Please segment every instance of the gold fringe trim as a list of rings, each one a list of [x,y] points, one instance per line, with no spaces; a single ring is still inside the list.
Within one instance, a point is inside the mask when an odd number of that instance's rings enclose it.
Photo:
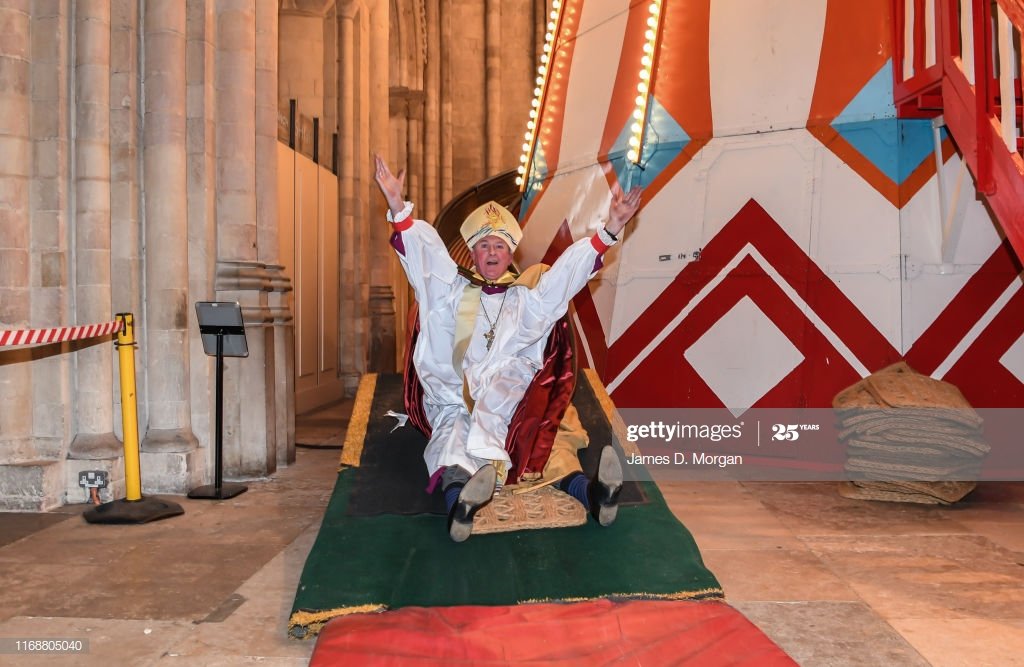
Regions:
[[[288,623],[289,635],[294,638],[304,640],[315,638],[326,624],[334,618],[361,613],[378,613],[388,610],[384,604],[367,604],[319,611],[297,611],[292,613]],[[567,603],[584,602],[605,599],[619,599],[623,600],[640,599],[673,600],[724,600],[725,596],[721,588],[708,588],[695,591],[684,591],[673,593],[628,593],[608,594],[591,597],[563,597],[532,599],[519,601],[515,604]],[[299,637],[290,632],[297,627],[303,628],[306,632]]]
[[[591,368],[585,368],[583,371],[589,382],[599,403],[602,407],[611,427],[613,437],[619,444],[624,454],[639,456],[641,453],[637,445],[627,439],[627,430],[625,425],[597,372]]]
[[[719,588],[708,588],[695,591],[684,591],[673,593],[645,593],[641,592],[625,593],[612,593],[591,597],[574,597],[542,598],[521,601],[517,604],[527,604],[561,602],[583,602],[604,599],[648,599],[671,600],[720,599],[725,599],[724,591]]]
[[[288,623],[289,635],[295,637],[291,632],[292,628],[301,627],[305,629],[306,633],[296,638],[305,640],[315,637],[326,623],[334,618],[359,613],[373,613],[385,611],[387,607],[382,604],[366,604],[350,607],[344,607],[318,611],[296,611],[292,613]]]
[[[377,373],[367,373],[362,376],[357,391],[342,450],[340,461],[340,468],[349,467],[359,467],[370,415],[371,404],[374,396],[377,379]]]

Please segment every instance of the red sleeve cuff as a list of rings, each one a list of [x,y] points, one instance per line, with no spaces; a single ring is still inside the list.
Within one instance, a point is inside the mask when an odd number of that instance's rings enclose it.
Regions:
[[[402,232],[409,229],[413,224],[414,220],[412,216],[410,216],[405,219],[401,221],[396,223],[392,223],[394,231],[398,232]]]
[[[610,246],[605,244],[600,238],[599,235],[596,234],[591,237],[591,243],[594,248],[598,253],[600,255],[604,254]]]

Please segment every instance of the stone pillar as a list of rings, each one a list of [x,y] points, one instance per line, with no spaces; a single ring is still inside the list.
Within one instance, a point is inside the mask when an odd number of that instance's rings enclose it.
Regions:
[[[280,95],[283,100],[296,99],[299,113],[308,117],[323,118],[325,105],[324,65],[325,61],[325,13],[334,0],[286,0],[282,4],[279,16],[280,51],[277,56],[280,78]]]
[[[143,318],[144,289],[142,251],[143,245],[140,188],[140,90],[142,81],[139,69],[139,33],[140,7],[137,0],[111,0],[111,72],[110,99],[112,268],[113,272],[112,301],[115,312],[132,312],[138,322]],[[147,365],[140,358],[137,387],[140,431],[144,433],[148,415],[145,388],[145,373]],[[120,416],[115,414],[115,432],[120,433]]]
[[[347,287],[342,293],[341,310],[341,372],[347,393],[354,393],[359,377],[366,369],[369,335],[369,283],[368,268],[371,256],[369,225],[387,223],[367,219],[366,183],[364,177],[369,160],[369,64],[367,55],[369,31],[366,9],[361,3],[350,0],[338,6],[339,52],[339,86],[338,105],[340,162],[339,167],[339,200],[340,236],[342,245],[341,266],[341,284]]]
[[[275,368],[275,313],[270,310],[267,296],[274,288],[273,281],[280,277],[261,262],[230,260],[219,260],[217,266],[216,289],[219,300],[241,303],[249,356],[245,358],[229,358],[225,360],[223,422],[223,463],[225,476],[240,478],[260,477],[275,472],[278,460],[275,388],[277,376]]]
[[[440,199],[438,211],[452,198],[454,178],[453,169],[452,99],[453,91],[452,58],[453,41],[450,4],[442,0],[440,4],[439,21],[440,34],[439,39],[440,45],[440,135],[439,139]]]
[[[276,465],[287,465],[295,460],[294,411],[294,341],[292,317],[287,304],[286,294],[291,288],[290,281],[285,277],[280,255],[278,216],[277,104],[278,98],[278,0],[256,0],[256,151],[257,227],[258,259],[266,264],[272,291],[268,296],[268,307],[271,318],[273,353],[267,364],[274,372],[268,376],[268,391],[271,396],[274,433],[267,438],[272,451],[268,451],[268,458],[273,458]]]
[[[146,262],[146,338],[144,350],[147,372],[149,425],[141,445],[148,463],[143,467],[144,485],[148,490],[185,491],[198,480],[190,476],[195,467],[197,441],[192,432],[188,375],[189,363],[188,324],[191,309],[188,286],[187,164],[186,143],[186,6],[179,0],[147,0],[144,6],[145,88],[144,155]]]
[[[486,0],[484,14],[485,74],[485,111],[483,118],[485,129],[485,177],[495,176],[501,169],[502,147],[501,134],[502,124],[501,39],[502,25],[501,0]]]
[[[18,158],[13,163],[32,170],[31,247],[32,264],[30,317],[32,323],[40,327],[64,324],[71,321],[68,239],[69,173],[70,169],[68,84],[69,80],[69,3],[65,0],[44,8],[36,6],[30,34],[19,26],[0,19],[0,25],[9,25],[13,30],[0,38],[6,48],[34,35],[32,47],[32,104],[30,117],[25,117],[0,109],[0,124],[19,117],[31,123],[34,158]],[[72,355],[62,346],[48,354],[37,354],[31,365],[31,392],[22,387],[15,398],[0,397],[0,413],[9,408],[16,410],[21,418],[32,417],[35,457],[47,461],[63,459],[73,431],[73,414],[71,392]],[[18,206],[9,211],[0,206],[0,239],[7,233],[20,231],[17,222],[6,219]],[[45,500],[47,504],[56,505],[63,501],[67,485],[63,479],[59,494]],[[19,401],[32,396],[32,411],[20,410]],[[15,156],[16,151],[0,146],[0,156]],[[0,415],[1,430],[6,432],[9,420]],[[5,259],[0,263],[7,267],[14,266]]]
[[[278,71],[278,23],[277,0],[256,0],[255,87],[255,167],[256,211],[258,260],[262,262],[273,263],[280,261],[278,236],[277,127]]]
[[[383,208],[380,204],[381,199],[375,182],[367,171],[370,163],[367,157],[356,155],[356,166],[365,184],[364,201],[374,203],[365,208],[365,217],[369,222],[371,255],[369,296],[370,328],[369,370],[376,372],[394,372],[397,368],[395,361],[395,313],[392,283],[394,278],[393,251],[389,245],[390,229],[380,219]],[[369,72],[382,74],[370,77],[370,109],[389,110],[388,78],[384,73],[389,72],[389,2],[377,1],[371,7],[369,19],[369,48],[367,54]],[[410,167],[404,146],[388,151],[390,113],[373,113],[369,115],[369,144],[401,161],[403,167]]]
[[[275,384],[274,317],[268,308],[269,274],[264,263],[258,261],[260,234],[257,201],[257,28],[256,7],[252,0],[216,0],[216,50],[215,73],[216,98],[217,258],[215,292],[219,300],[238,301],[242,306],[249,352],[247,359],[231,359],[226,367],[225,390],[224,472],[227,476],[246,477],[267,475],[276,469],[276,408],[273,393]],[[272,98],[262,104],[270,104],[277,98],[274,90],[262,90]],[[276,207],[266,214],[276,216]]]
[[[216,206],[215,85],[216,20],[213,0],[188,0],[186,8],[186,97],[188,220],[189,292],[194,300],[213,299],[216,256]],[[210,453],[213,439],[214,365],[205,354],[194,313],[190,311],[188,319],[190,332],[189,339],[191,417],[194,433],[203,448]],[[205,470],[197,470],[196,474],[203,478]]]
[[[27,328],[31,321],[30,302],[30,179],[32,175],[31,108],[31,80],[30,1],[7,2],[0,9],[0,203],[0,283],[0,328]],[[0,349],[0,463],[28,461],[36,458],[32,437],[32,377],[27,350]],[[6,498],[0,497],[0,507],[10,506]]]
[[[322,78],[323,82],[323,107],[320,119],[320,163],[337,173],[337,165],[332,164],[333,137],[338,131],[337,105],[338,91],[338,52],[337,5],[334,0],[329,0],[325,9],[321,29],[323,48]]]
[[[76,321],[80,324],[105,322],[112,318],[111,283],[110,151],[110,3],[106,0],[79,0],[72,4],[75,12],[75,122],[76,126],[74,183],[75,189],[74,222],[76,287],[75,292]],[[69,459],[116,459],[124,450],[113,434],[113,347],[108,343],[90,345],[77,351],[77,434],[70,447]]]
[[[283,265],[268,265],[268,271],[271,276],[270,282],[272,290],[269,296],[269,310],[273,318],[274,336],[274,391],[277,466],[293,464],[296,456],[295,425],[295,368],[294,325],[293,316],[288,306],[288,294],[292,289],[291,281],[286,277]]]
[[[429,220],[436,216],[440,209],[440,178],[438,166],[440,155],[440,60],[439,0],[426,0],[426,64],[424,76],[424,145],[422,170],[424,175],[424,213]]]
[[[256,146],[255,95],[255,10],[251,0],[216,0],[216,58],[215,73],[217,101],[216,121],[217,197],[216,203],[218,260],[256,261],[257,255],[257,221],[255,179]]]

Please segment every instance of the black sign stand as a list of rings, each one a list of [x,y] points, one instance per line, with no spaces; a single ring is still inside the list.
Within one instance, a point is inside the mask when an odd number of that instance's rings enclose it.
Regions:
[[[214,484],[197,487],[188,492],[188,497],[195,499],[228,499],[247,491],[247,486],[237,483],[223,482],[222,460],[223,440],[223,377],[225,356],[248,357],[248,352],[240,305],[233,302],[196,302],[196,308],[205,354],[216,357],[215,438],[215,475]]]

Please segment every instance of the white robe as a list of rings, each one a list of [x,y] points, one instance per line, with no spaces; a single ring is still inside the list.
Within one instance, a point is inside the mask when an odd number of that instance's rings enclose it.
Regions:
[[[583,288],[601,266],[599,247],[606,247],[605,242],[584,238],[571,245],[541,277],[535,288],[512,286],[503,294],[481,294],[481,303],[461,368],[474,406],[470,413],[463,398],[463,380],[453,366],[457,309],[468,280],[460,274],[434,227],[421,220],[414,220],[394,244],[419,305],[420,332],[412,359],[423,389],[423,407],[433,432],[423,455],[430,475],[443,467],[457,465],[472,473],[489,462],[504,462],[507,471],[512,465],[504,446],[511,417],[536,373],[541,369],[546,341],[555,323],[566,313],[570,299]],[[484,335],[491,328],[484,311],[495,321],[494,342],[488,351]]]

